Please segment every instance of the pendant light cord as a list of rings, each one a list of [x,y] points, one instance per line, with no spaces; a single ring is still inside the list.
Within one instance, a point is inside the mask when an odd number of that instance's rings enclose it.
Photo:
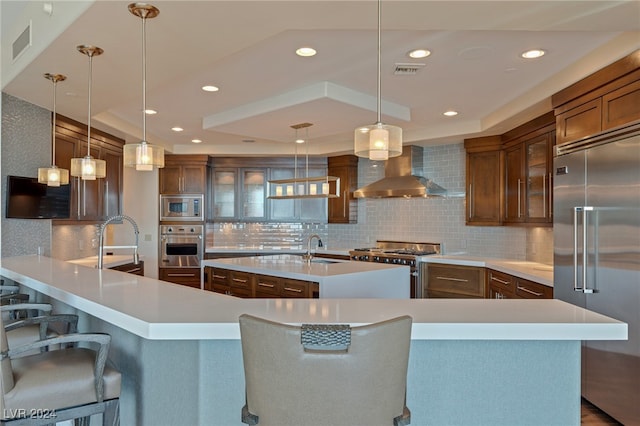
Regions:
[[[381,124],[381,0],[378,0],[378,5],[377,38],[377,124]]]
[[[55,160],[56,140],[55,134],[56,128],[56,93],[57,81],[54,77],[53,82],[53,108],[52,131],[52,165],[55,166]]]
[[[90,149],[91,141],[91,115],[92,117],[91,108],[91,102],[92,80],[92,62],[93,52],[90,51],[88,54],[89,58],[89,67],[88,90],[88,123],[87,128],[88,146],[87,157],[90,157],[91,153]]]
[[[142,20],[142,79],[143,117],[143,132],[142,143],[146,143],[146,85],[146,13],[141,16]]]

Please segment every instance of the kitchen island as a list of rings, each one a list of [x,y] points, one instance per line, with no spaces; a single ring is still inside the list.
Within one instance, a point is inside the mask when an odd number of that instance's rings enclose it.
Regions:
[[[113,336],[109,359],[123,374],[121,416],[123,425],[240,425],[240,410],[244,403],[244,380],[238,318],[243,313],[291,324],[318,323],[368,324],[401,315],[410,315],[413,319],[408,377],[407,404],[412,414],[412,424],[458,425],[481,424],[501,425],[580,424],[580,349],[582,340],[625,340],[628,325],[558,300],[332,299],[241,299],[111,270],[99,270],[41,256],[0,258],[0,276],[21,284],[39,300],[52,300],[56,311],[79,313],[81,330],[107,332]]]
[[[393,299],[410,297],[410,270],[408,266],[380,264],[365,262],[357,262],[315,258],[308,262],[298,255],[286,254],[223,259],[213,259],[202,261],[203,268],[209,267],[274,277],[317,283],[319,288],[319,298],[382,298]]]

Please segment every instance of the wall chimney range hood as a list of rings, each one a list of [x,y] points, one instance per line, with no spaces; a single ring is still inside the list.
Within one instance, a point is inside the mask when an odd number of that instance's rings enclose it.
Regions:
[[[381,198],[404,197],[443,197],[447,195],[447,190],[438,185],[429,179],[421,176],[423,172],[423,148],[418,146],[404,146],[402,155],[398,157],[393,157],[386,161],[385,166],[385,177],[382,179],[360,188],[354,192],[354,198]]]

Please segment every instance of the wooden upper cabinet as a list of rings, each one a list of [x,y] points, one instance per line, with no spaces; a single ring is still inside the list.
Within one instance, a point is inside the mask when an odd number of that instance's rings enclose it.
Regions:
[[[160,169],[159,176],[159,190],[161,194],[204,194],[206,190],[208,155],[165,155],[165,167]]]
[[[344,155],[342,156],[329,157],[327,160],[327,175],[340,178],[339,184],[340,186],[339,198],[328,198],[328,223],[357,223],[357,199],[353,198],[353,193],[357,188],[358,166],[358,157],[354,155]],[[336,182],[330,182],[330,193],[335,193],[335,188]]]
[[[606,131],[637,122],[640,118],[640,49],[568,87],[552,96],[552,104],[555,112],[557,132],[556,136],[558,145],[590,137]]]
[[[53,224],[66,224],[70,222],[79,221],[99,222],[104,220],[110,216],[122,213],[122,181],[123,177],[122,162],[124,140],[92,128],[91,133],[91,156],[106,161],[106,177],[90,181],[70,176],[71,194],[70,219],[60,219],[54,220]],[[63,116],[57,115],[56,120],[56,166],[70,170],[71,159],[87,156],[87,126]]]
[[[465,139],[466,161],[466,225],[502,225],[502,220],[504,163],[500,136]]]
[[[552,221],[552,162],[553,146],[555,142],[555,120],[553,112],[549,112],[518,127],[502,135],[504,151],[505,171],[504,224],[525,224],[550,225]]]

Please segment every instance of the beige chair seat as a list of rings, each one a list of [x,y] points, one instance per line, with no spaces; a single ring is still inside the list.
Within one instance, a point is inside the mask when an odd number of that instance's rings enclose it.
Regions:
[[[55,350],[40,354],[12,359],[15,387],[5,394],[5,409],[27,409],[40,406],[46,401],[46,406],[52,408],[76,406],[96,402],[96,398],[94,378],[95,352],[84,348],[73,348],[60,351]],[[121,385],[121,374],[108,366],[104,368],[104,399],[107,400],[119,397]]]

